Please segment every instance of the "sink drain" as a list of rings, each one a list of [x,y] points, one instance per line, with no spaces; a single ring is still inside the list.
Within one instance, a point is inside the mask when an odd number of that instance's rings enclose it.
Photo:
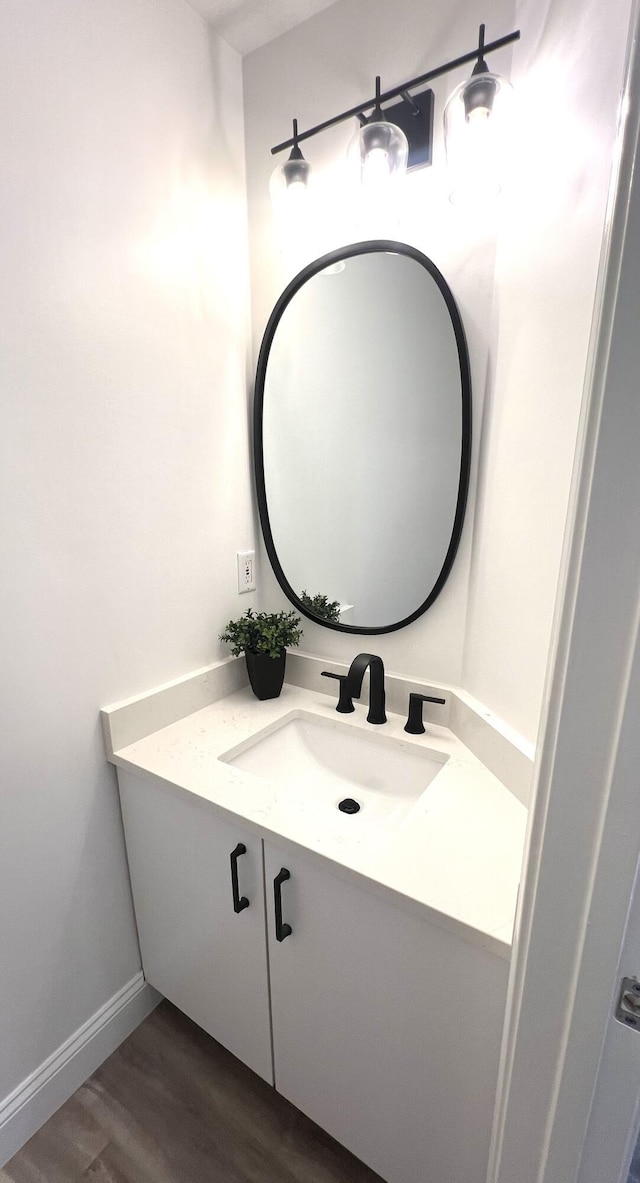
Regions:
[[[362,808],[358,802],[351,798],[347,798],[338,803],[338,809],[343,812],[349,814],[355,814]]]

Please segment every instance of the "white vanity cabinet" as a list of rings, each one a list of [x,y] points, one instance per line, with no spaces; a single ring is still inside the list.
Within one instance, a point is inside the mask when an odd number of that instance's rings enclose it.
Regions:
[[[276,1089],[391,1183],[485,1183],[509,963],[437,926],[414,911],[402,909],[302,856],[292,857],[288,849],[265,841],[265,859]],[[283,867],[291,877],[281,884],[282,918],[293,930],[282,942],[276,942],[273,882]]]
[[[144,971],[149,982],[313,1120],[391,1183],[485,1183],[509,962],[431,921],[421,907],[366,887],[331,863],[267,838],[262,840],[251,827],[226,822],[202,797],[120,768],[119,777],[126,840]],[[235,911],[230,855],[238,846],[238,894],[250,904]],[[278,878],[281,915],[278,927],[274,886]]]
[[[119,769],[119,783],[127,850],[144,974],[149,983],[268,1082],[273,1084],[267,962],[265,939],[262,843],[255,833],[222,821],[200,797],[163,785],[160,781]],[[237,857],[239,897],[249,900],[249,906],[234,912],[230,857],[240,843],[247,851]]]

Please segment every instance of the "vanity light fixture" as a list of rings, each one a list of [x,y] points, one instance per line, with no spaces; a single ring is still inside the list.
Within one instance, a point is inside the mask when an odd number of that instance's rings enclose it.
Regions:
[[[364,183],[403,172],[404,143],[406,139],[406,166],[408,171],[431,163],[433,134],[433,91],[423,87],[429,82],[475,60],[472,77],[455,90],[446,108],[461,94],[464,116],[472,126],[491,125],[501,92],[510,88],[507,80],[488,71],[484,56],[520,39],[518,30],[485,45],[482,24],[478,46],[457,58],[384,92],[380,93],[380,79],[376,78],[376,92],[374,97],[299,133],[294,120],[294,136],[274,146],[271,151],[274,155],[291,148],[289,160],[272,175],[272,198],[278,186],[288,189],[293,184],[305,188],[309,173],[305,172],[305,180],[300,182],[294,167],[290,183],[284,170],[292,166],[309,165],[302,155],[299,144],[329,128],[352,118],[357,118],[361,125],[359,133],[361,173]],[[382,105],[394,99],[401,100],[383,110]]]
[[[480,27],[476,64],[470,78],[458,85],[447,102],[444,115],[445,140],[448,164],[452,180],[451,199],[456,204],[494,198],[503,186],[501,175],[512,102],[513,88],[507,78],[490,71],[485,60],[485,24]]]

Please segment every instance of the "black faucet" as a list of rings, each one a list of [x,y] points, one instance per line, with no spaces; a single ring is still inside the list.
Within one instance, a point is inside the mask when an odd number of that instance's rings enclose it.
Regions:
[[[361,653],[354,658],[348,671],[345,689],[347,694],[353,698],[359,698],[361,693],[363,678],[368,667],[370,671],[369,702],[369,712],[367,716],[367,722],[374,724],[383,724],[387,721],[385,709],[384,668],[382,659],[378,656],[367,653]]]

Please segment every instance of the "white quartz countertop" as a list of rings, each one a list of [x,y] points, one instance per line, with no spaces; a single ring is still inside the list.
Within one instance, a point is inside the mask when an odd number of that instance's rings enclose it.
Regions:
[[[113,763],[126,770],[148,774],[211,803],[212,809],[240,819],[266,839],[281,839],[331,862],[331,868],[379,894],[393,893],[399,906],[418,908],[434,922],[504,957],[509,958],[525,834],[526,808],[448,729],[429,724],[425,735],[411,736],[404,732],[405,717],[388,713],[388,724],[375,728],[366,722],[366,706],[359,705],[351,716],[336,715],[334,697],[286,684],[279,699],[259,702],[248,687],[221,699],[113,753]],[[284,794],[278,784],[224,762],[219,758],[265,728],[276,727],[288,714],[307,711],[336,726],[379,732],[405,745],[429,749],[447,760],[438,774],[400,823],[379,839],[353,839],[354,830],[323,832],[313,808],[301,796],[292,809],[291,794]]]

